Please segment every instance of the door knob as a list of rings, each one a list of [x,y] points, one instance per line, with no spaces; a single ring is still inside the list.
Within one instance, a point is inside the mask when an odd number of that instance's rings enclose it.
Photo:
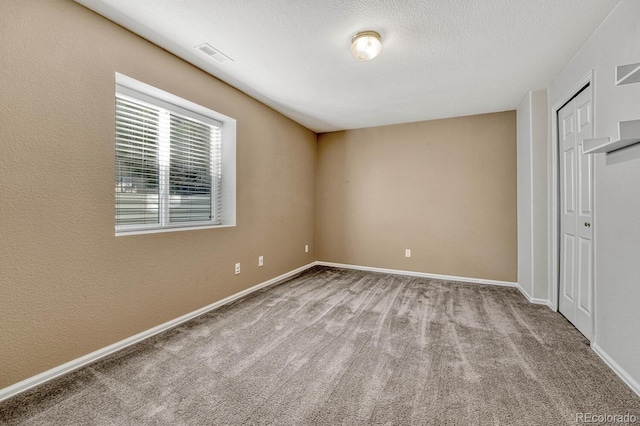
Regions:
[[[585,221],[584,226],[589,227],[591,227],[591,223],[590,222],[586,222]]]

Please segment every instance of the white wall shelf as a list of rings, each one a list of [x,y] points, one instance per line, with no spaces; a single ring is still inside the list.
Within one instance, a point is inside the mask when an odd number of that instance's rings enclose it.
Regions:
[[[606,153],[614,151],[640,142],[640,120],[632,120],[628,121],[623,121],[618,123],[619,131],[619,140],[611,141],[609,137],[586,139],[583,142],[583,151],[585,154]]]
[[[640,63],[633,64],[623,65],[616,67],[616,86],[627,84],[636,83],[640,83]]]

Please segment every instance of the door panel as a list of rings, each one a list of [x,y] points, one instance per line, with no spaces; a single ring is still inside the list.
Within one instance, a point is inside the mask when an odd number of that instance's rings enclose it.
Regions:
[[[593,137],[593,112],[591,96],[591,87],[588,87],[558,111],[560,164],[560,256],[559,311],[570,321],[590,340],[592,331],[593,287],[593,161],[591,156],[583,154],[582,147],[583,140]]]
[[[563,159],[564,157],[564,162],[563,185],[565,189],[564,194],[564,213],[567,215],[571,215],[575,214],[575,187],[576,189],[575,180],[575,149],[571,149],[564,152]]]
[[[563,265],[564,275],[564,284],[565,282],[563,293],[566,299],[573,304],[574,302],[574,285],[575,279],[574,275],[575,269],[573,266],[575,263],[575,237],[569,234],[565,234],[564,237]]]
[[[592,264],[591,260],[592,246],[592,241],[584,238],[580,238],[579,251],[579,259],[581,267],[579,271],[578,287],[579,291],[579,303],[578,307],[584,314],[589,315],[591,314],[591,295],[590,291],[592,279]]]
[[[582,104],[577,107],[578,119],[579,126],[580,131],[582,131],[591,124],[591,105],[590,98],[587,102]]]
[[[562,133],[564,137],[563,140],[569,139],[567,138],[574,133],[574,120],[573,111],[568,111],[568,113],[566,117],[564,117],[562,121],[563,125],[563,131]]]
[[[586,155],[582,154],[583,158],[581,159],[580,170],[581,175],[579,181],[581,182],[580,189],[580,212],[581,216],[591,218],[593,214],[593,178],[592,174],[593,168],[593,159],[591,155]]]

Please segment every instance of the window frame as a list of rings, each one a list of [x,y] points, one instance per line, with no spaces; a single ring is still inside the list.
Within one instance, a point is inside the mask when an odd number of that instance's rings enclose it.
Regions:
[[[213,214],[211,221],[183,222],[171,223],[167,220],[162,224],[163,213],[168,214],[168,204],[163,202],[159,193],[158,205],[159,223],[145,224],[117,225],[115,221],[115,209],[117,205],[116,194],[114,189],[114,227],[116,236],[180,231],[217,228],[232,227],[236,224],[236,120],[212,110],[116,72],[116,87],[114,99],[114,123],[115,121],[115,101],[117,97],[175,114],[219,128],[221,143],[221,166],[219,208],[219,217]],[[212,203],[211,210],[216,211],[215,199],[218,198],[213,184],[211,193]],[[163,172],[159,169],[158,175],[159,181]],[[114,156],[116,146],[114,133]],[[169,193],[165,190],[166,197],[170,197]],[[114,182],[116,182],[115,169],[114,170]]]

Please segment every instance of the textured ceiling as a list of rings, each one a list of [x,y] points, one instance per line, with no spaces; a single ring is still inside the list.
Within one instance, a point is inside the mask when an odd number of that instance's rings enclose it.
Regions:
[[[547,88],[619,0],[272,0],[75,0],[270,106],[312,130],[320,132],[483,113],[515,109],[528,90]],[[372,62],[359,62],[350,55],[350,41],[355,32],[373,29],[382,35],[383,51]],[[194,47],[208,43],[234,60],[220,65]]]

